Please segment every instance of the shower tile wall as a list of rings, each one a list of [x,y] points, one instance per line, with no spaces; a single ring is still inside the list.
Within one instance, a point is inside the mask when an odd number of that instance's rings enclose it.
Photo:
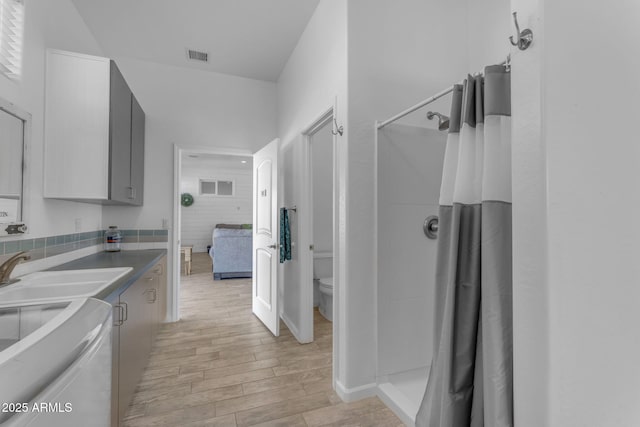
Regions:
[[[422,225],[426,217],[438,214],[438,206],[446,133],[417,127],[393,124],[381,130],[378,135],[378,354],[379,376],[402,372],[427,366],[431,361],[433,310],[432,303],[433,299],[437,241],[428,239],[423,233]]]

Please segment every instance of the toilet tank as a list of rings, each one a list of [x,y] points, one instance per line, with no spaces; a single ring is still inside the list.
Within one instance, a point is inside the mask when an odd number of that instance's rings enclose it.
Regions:
[[[314,268],[313,275],[314,279],[317,279],[331,277],[333,276],[333,256],[332,252],[314,252]]]

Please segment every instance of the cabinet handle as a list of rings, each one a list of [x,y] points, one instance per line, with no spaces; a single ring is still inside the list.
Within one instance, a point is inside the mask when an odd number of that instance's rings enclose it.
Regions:
[[[118,309],[118,318],[116,322],[115,321],[114,326],[121,326],[124,322],[124,307],[121,305],[116,305],[113,307]]]
[[[124,306],[123,312],[123,316],[122,323],[123,323],[128,320],[128,306],[126,302],[121,302],[122,305],[120,306]]]
[[[127,187],[129,190],[129,194],[128,198],[131,199],[135,199],[136,197],[136,191],[135,187],[130,186],[132,187]]]

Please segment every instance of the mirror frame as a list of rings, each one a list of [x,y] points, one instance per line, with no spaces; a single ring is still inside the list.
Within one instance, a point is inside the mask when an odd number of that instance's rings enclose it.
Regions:
[[[29,212],[30,166],[31,129],[32,125],[32,115],[26,111],[0,97],[0,110],[1,110],[19,119],[23,122],[23,147],[22,170],[22,181],[21,214],[21,221],[13,223],[4,223],[0,221],[0,238],[21,236],[29,232],[27,227]],[[17,226],[16,232],[11,234],[7,233],[7,228],[12,225]]]

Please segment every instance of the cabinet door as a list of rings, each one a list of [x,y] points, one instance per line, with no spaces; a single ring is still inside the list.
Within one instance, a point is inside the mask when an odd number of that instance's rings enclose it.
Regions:
[[[158,323],[162,323],[165,321],[167,313],[167,280],[166,263],[167,265],[166,257],[162,257],[162,259],[154,266],[153,271],[157,277],[158,291]]]
[[[110,92],[110,121],[109,125],[110,135],[109,164],[109,190],[110,200],[125,203],[131,203],[132,198],[131,185],[131,128],[132,94],[124,78],[113,61],[111,61]]]
[[[150,332],[151,346],[153,346],[157,334],[159,322],[159,300],[158,277],[152,270],[144,277],[146,289],[146,296],[148,316],[148,323]]]
[[[120,344],[120,331],[121,311],[120,306],[116,305],[113,308],[113,316],[114,322],[112,330],[112,368],[111,411],[111,427],[118,427],[120,418],[119,407],[119,366]]]
[[[110,74],[110,61],[104,58],[54,50],[47,50],[44,137],[44,197],[78,199],[104,200],[108,199],[109,192],[108,188],[109,124]]]
[[[125,414],[138,383],[146,366],[151,348],[150,314],[148,300],[148,279],[144,276],[121,294],[119,303],[125,307],[125,318],[120,328],[119,382],[118,405],[119,419],[121,420]]]
[[[130,173],[131,177],[132,196],[131,203],[135,205],[143,205],[144,177],[144,156],[145,134],[145,114],[134,95],[132,95],[132,100],[131,104],[132,108],[131,125],[131,169]]]

